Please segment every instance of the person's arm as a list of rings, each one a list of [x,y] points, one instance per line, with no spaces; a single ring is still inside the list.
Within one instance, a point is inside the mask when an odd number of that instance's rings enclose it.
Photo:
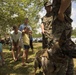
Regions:
[[[29,24],[28,26],[29,30],[29,36],[31,32],[32,35],[32,28]]]
[[[69,6],[71,2],[71,0],[61,0],[61,3],[60,8],[58,14],[58,18],[62,21],[64,21],[64,13]]]
[[[42,22],[41,27],[42,32],[44,35],[44,24]]]
[[[19,31],[19,43],[21,41],[22,37],[22,33],[23,32]]]
[[[11,32],[10,36],[10,40],[13,46],[14,44],[14,36],[13,38],[14,34],[13,33],[15,32]]]
[[[10,34],[10,38],[11,44],[13,42],[13,38],[12,34]]]
[[[33,35],[32,34],[32,31],[30,30],[29,29],[29,34]]]

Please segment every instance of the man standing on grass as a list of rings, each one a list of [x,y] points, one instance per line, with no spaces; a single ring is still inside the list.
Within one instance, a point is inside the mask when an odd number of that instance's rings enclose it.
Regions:
[[[46,11],[46,15],[42,18],[42,22],[41,26],[42,34],[43,41],[42,42],[43,49],[49,49],[47,48],[51,47],[53,39],[52,32],[52,25],[53,19],[52,6],[51,1],[50,3],[49,1],[45,3],[44,6]]]
[[[32,35],[32,29],[30,25],[28,25],[29,20],[27,19],[29,18],[25,18],[24,23],[20,25],[19,30],[21,31],[26,27],[28,27],[30,29],[29,33],[30,31],[31,35],[29,35],[30,41],[30,45],[32,46],[30,46],[32,50],[33,53],[33,45],[32,38],[33,40]]]
[[[11,37],[12,49],[12,53],[14,61],[17,61],[19,58],[19,52],[21,51],[19,51],[21,47],[20,48],[21,36],[22,35],[21,31],[19,31],[17,26],[15,24],[13,27],[13,30],[10,36]],[[16,54],[15,52],[16,50]]]
[[[55,38],[53,39],[55,39],[54,42],[57,42],[61,36],[61,35],[65,29],[65,34],[67,39],[71,39],[72,26],[71,25],[72,19],[70,18],[71,12],[71,0],[53,0],[53,9],[54,17],[54,21],[52,25],[53,27],[53,34]],[[71,58],[69,58],[68,63],[68,68],[66,74],[67,75],[73,75],[73,59]],[[59,73],[58,75],[60,75]],[[64,36],[63,35],[63,37],[64,37]],[[63,75],[63,74],[62,73],[62,75]]]

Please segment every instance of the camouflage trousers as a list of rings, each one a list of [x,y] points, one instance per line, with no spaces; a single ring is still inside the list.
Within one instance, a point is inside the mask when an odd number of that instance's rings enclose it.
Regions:
[[[53,28],[52,32],[53,30],[53,35],[55,39],[55,40],[59,40],[60,37],[64,30],[65,30],[65,34],[67,39],[68,39],[72,36],[71,35],[72,30],[71,23],[65,22],[67,21],[61,22],[60,20],[56,19],[53,23],[52,28]],[[73,59],[69,58],[68,63],[68,65],[66,75],[73,75],[73,66],[74,68],[73,64],[74,66]],[[58,75],[60,75],[59,73]],[[63,35],[63,37],[64,37],[64,36]],[[61,72],[61,74],[62,74],[62,73]]]
[[[66,60],[70,58],[66,57],[62,58],[60,56],[60,58],[56,55],[52,56],[52,58],[50,58],[47,52],[47,50],[43,49],[45,50],[40,50],[37,52],[35,57],[37,58],[35,62],[37,62],[38,59],[39,64],[41,65],[43,70],[45,74],[46,75],[66,75],[66,73],[68,65],[68,60]],[[35,63],[34,67],[36,68],[38,64],[38,63]]]
[[[72,29],[71,25],[72,24],[65,21],[63,21],[63,22],[57,19],[53,22],[52,29],[53,37],[54,35],[55,39],[57,39],[60,40],[58,39],[62,36],[61,35],[65,29],[65,31],[66,38],[68,38],[68,40],[71,36]],[[63,37],[64,37],[64,36],[63,35]]]
[[[47,42],[47,37],[46,39],[44,34],[42,34],[42,48],[44,49],[48,47]]]
[[[37,59],[38,57],[39,63],[40,64],[41,64],[44,72],[45,74],[46,75],[69,75],[67,74],[66,74],[69,60],[66,60],[70,58],[66,57],[60,59],[58,56],[57,58],[57,54],[55,59],[55,57],[49,58],[48,54],[47,52],[46,54],[47,50],[39,50],[36,54]],[[38,65],[36,64],[34,67],[36,67]],[[58,60],[58,58],[59,58],[59,59]],[[41,61],[41,62],[40,63],[40,61]],[[71,70],[71,69],[70,68],[70,70]]]
[[[58,72],[54,75],[73,75],[73,60],[69,58],[67,63],[61,64],[63,65],[59,64],[60,68],[59,72]],[[57,65],[58,65],[58,64],[57,63]]]
[[[47,62],[46,65],[42,65],[43,69],[45,72],[44,71],[45,75],[66,75],[67,67],[68,66],[67,62],[65,63],[53,63],[53,61],[46,60],[48,59],[46,57],[42,57],[45,58],[42,60],[45,60]],[[42,61],[42,63],[43,63],[43,62]],[[45,66],[46,66],[46,67],[45,68]]]
[[[43,38],[42,45],[43,49],[48,48],[50,48],[53,42],[53,39],[51,35],[52,35],[51,32],[49,36],[48,33],[44,33],[43,35],[42,33],[42,40]]]

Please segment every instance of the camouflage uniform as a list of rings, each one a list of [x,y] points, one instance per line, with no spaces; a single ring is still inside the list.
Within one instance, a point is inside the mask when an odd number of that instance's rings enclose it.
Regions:
[[[35,68],[39,67],[40,69],[42,65],[43,72],[44,70],[45,75],[66,75],[67,68],[66,68],[68,65],[68,60],[66,59],[70,59],[65,55],[64,56],[62,52],[61,51],[61,50],[55,50],[58,52],[54,53],[51,57],[51,55],[49,55],[52,54],[53,51],[56,51],[53,49],[54,50],[49,54],[48,55],[48,53],[47,49],[45,50],[40,50],[36,53],[36,57],[34,65]],[[56,49],[58,48],[55,48],[55,45],[54,48]]]
[[[54,20],[52,26],[53,30],[53,34],[56,40],[60,40],[59,39],[61,35],[64,30],[67,32],[65,33],[67,38],[69,39],[71,36],[72,29],[71,24],[72,21],[70,17],[71,13],[71,3],[70,5],[65,12],[64,16],[65,14],[65,20],[66,21],[62,22],[57,18],[59,7],[60,9],[61,0],[53,0],[53,6]],[[67,69],[66,75],[73,75],[73,60],[70,58],[69,57],[68,64],[68,71]],[[66,66],[65,70],[67,68]],[[59,73],[58,75],[60,75]],[[64,36],[63,35],[63,37],[64,37]],[[62,73],[62,75],[63,75],[63,74]]]
[[[42,18],[42,22],[44,26],[44,30],[45,30],[43,35],[42,33],[43,39],[43,48],[48,48],[51,43],[53,39],[52,32],[52,27],[53,17],[52,13],[48,15],[46,15]]]

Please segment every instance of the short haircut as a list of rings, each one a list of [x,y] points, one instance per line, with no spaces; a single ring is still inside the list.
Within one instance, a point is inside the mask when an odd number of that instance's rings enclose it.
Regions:
[[[13,27],[13,30],[17,28],[18,28],[15,24]]]
[[[26,29],[26,27],[23,28]]]
[[[23,19],[26,20],[28,20],[28,18]]]

